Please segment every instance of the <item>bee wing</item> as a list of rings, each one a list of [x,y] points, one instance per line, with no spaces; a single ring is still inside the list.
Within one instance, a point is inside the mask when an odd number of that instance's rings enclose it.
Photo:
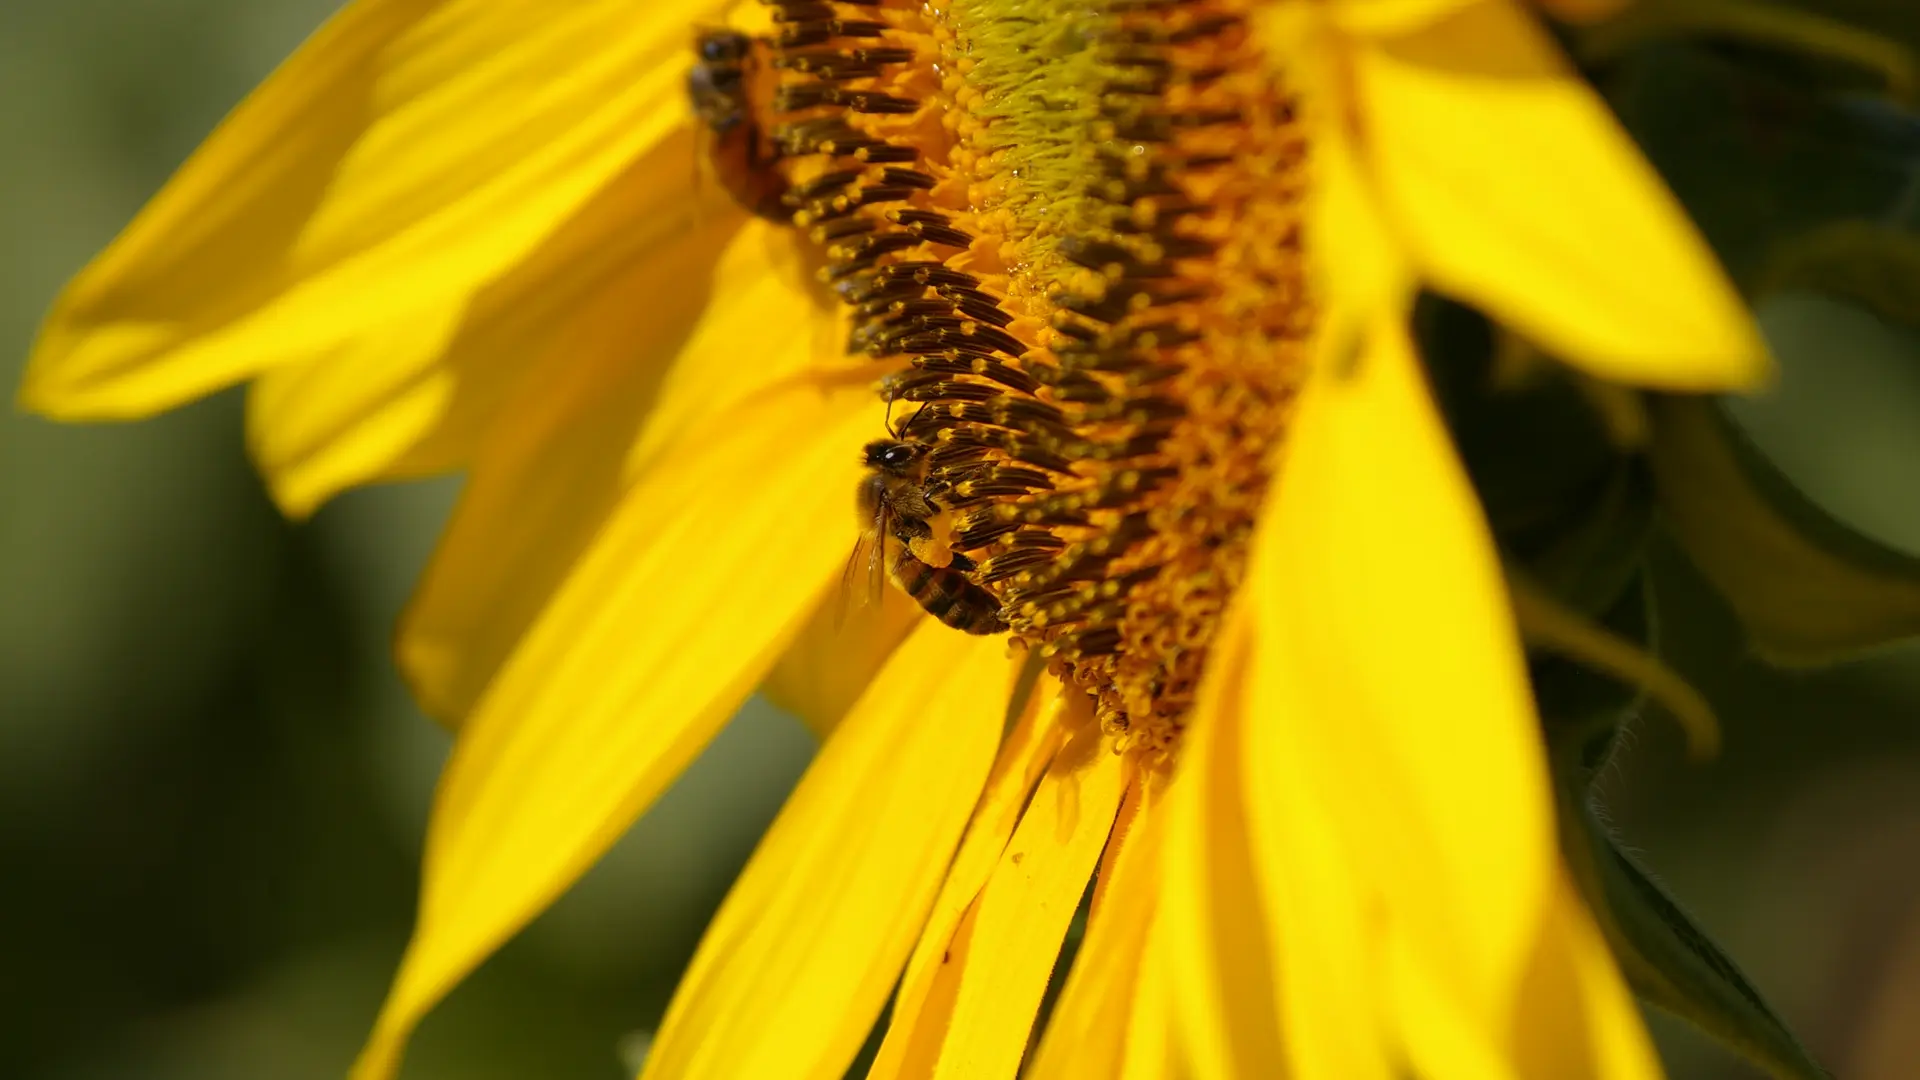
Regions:
[[[877,500],[870,526],[857,540],[843,571],[839,607],[835,622],[836,631],[845,625],[856,600],[863,605],[879,603],[885,586],[886,568],[886,546],[890,522],[885,500]]]
[[[889,536],[889,523],[886,505],[883,501],[876,512],[867,552],[867,586],[865,603],[876,604],[880,602],[885,585],[886,569],[886,549]]]

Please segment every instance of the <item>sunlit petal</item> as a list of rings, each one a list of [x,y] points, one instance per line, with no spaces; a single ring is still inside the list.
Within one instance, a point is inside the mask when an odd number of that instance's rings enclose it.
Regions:
[[[683,120],[679,62],[688,24],[711,6],[684,0],[638,6],[618,0],[586,0],[557,7],[539,0],[359,0],[321,30],[219,128],[112,246],[70,284],[42,332],[22,394],[27,406],[62,417],[116,417],[150,413],[283,363],[325,356],[365,333],[379,333],[409,317],[445,309],[519,261],[624,167]]]
[[[992,874],[945,944],[924,1004],[912,1017],[894,1020],[882,1056],[892,1047],[899,1056],[898,1075],[913,1077],[1010,1077],[1016,1074],[1065,934],[1109,835],[1127,778],[1127,760],[1110,752],[1086,712],[1074,739],[1060,752],[1038,787]]]
[[[842,584],[827,594],[767,677],[761,692],[774,704],[797,717],[823,739],[834,730],[923,615],[918,604],[898,590],[887,588],[874,603],[849,605]]]
[[[994,759],[1013,679],[1003,641],[963,636],[926,619],[892,659],[810,767],[710,926],[656,1038],[642,1077],[652,1080],[693,1077],[836,1080],[843,1074],[879,1012],[917,936]]]
[[[800,625],[854,538],[841,497],[857,477],[858,463],[843,451],[869,429],[871,401],[865,394],[796,387],[740,408],[729,422],[655,469],[625,497],[474,711],[443,774],[429,831],[418,925],[398,978],[355,1076],[362,1080],[388,1076],[412,1024],[456,981],[576,879],[684,767],[753,688]],[[759,498],[741,500],[733,494],[739,477],[751,473],[767,484]],[[778,536],[781,557],[767,558],[766,544]]]
[[[908,963],[897,994],[888,1033],[869,1075],[874,1080],[899,1075],[921,1015],[930,1009],[950,1009],[951,986],[940,1001],[929,997],[947,961],[953,937],[1003,856],[1033,792],[1060,749],[1066,733],[1061,714],[1068,699],[1060,697],[1056,680],[1042,679],[1046,700],[1034,702],[1004,741],[990,777]]]
[[[1121,1080],[1187,1080],[1192,1075],[1179,1051],[1173,1019],[1175,1005],[1169,969],[1173,960],[1163,932],[1169,925],[1164,913],[1156,912],[1148,929],[1146,946],[1140,955],[1137,974],[1129,989],[1126,1014],[1114,1036],[1124,1049],[1118,1075]]]
[[[1138,1003],[1167,1004],[1159,991],[1144,991],[1140,985],[1159,896],[1158,880],[1164,821],[1150,789],[1144,789],[1148,805],[1140,811],[1136,827],[1117,837],[1118,852],[1111,860],[1113,878],[1102,888],[1106,899],[1091,912],[1085,937],[1027,1075],[1033,1080],[1071,1080],[1122,1077],[1129,1059],[1150,1059],[1156,1048],[1132,1042],[1152,1035],[1130,1023]]]
[[[374,479],[403,477],[394,465],[435,435],[454,406],[461,389],[456,370],[441,359],[459,332],[463,309],[450,305],[417,313],[390,328],[369,333],[328,356],[285,364],[263,373],[248,387],[247,432],[250,451],[283,514],[304,518],[337,491]]]
[[[616,382],[651,390],[708,305],[710,291],[733,284],[745,268],[758,275],[762,260],[720,271],[714,264],[742,218],[737,214],[695,215],[688,162],[697,151],[691,130],[667,136],[597,194],[506,275],[458,301],[365,332],[322,356],[268,370],[253,384],[248,411],[249,445],[283,510],[302,515],[341,489],[364,483],[468,466],[493,432],[501,407],[513,406],[513,424],[524,401],[545,397],[558,372],[575,370],[611,389]]]
[[[422,704],[436,716],[453,721],[466,712],[627,489],[659,452],[740,403],[808,370],[820,357],[811,330],[836,324],[783,274],[770,272],[771,228],[754,222],[736,234],[716,263],[651,261],[630,284],[647,285],[676,274],[717,288],[704,306],[645,313],[649,329],[632,333],[632,349],[679,350],[670,366],[620,356],[618,335],[632,328],[631,298],[608,291],[605,313],[582,313],[579,336],[553,340],[551,353],[540,354],[510,422],[493,431],[470,471],[467,487],[402,623],[397,646],[402,670]],[[830,473],[803,481],[831,511],[834,530],[850,551],[855,533],[849,494],[857,476],[857,447],[882,421],[870,398],[868,427],[841,448]],[[728,493],[765,475],[757,464],[719,482]],[[762,401],[759,422],[788,423]],[[599,357],[601,363],[577,363],[574,346]],[[856,370],[846,383],[856,387],[866,373]],[[793,437],[814,437],[800,422]],[[679,511],[662,507],[663,520]]]
[[[1325,5],[1328,17],[1344,31],[1356,34],[1397,34],[1413,32],[1482,0],[1330,0]]]
[[[1668,388],[1707,389],[1751,387],[1769,371],[1765,349],[1744,307],[1679,205],[1591,89],[1579,79],[1517,0],[1483,0],[1417,32],[1367,41],[1352,50],[1352,85],[1366,163],[1391,221],[1434,286],[1480,306],[1567,361],[1608,379]]]
[[[1634,1003],[1597,928],[1565,873],[1557,874],[1549,913],[1523,984],[1519,1011],[1510,1035],[1515,1074],[1524,1077],[1553,1077],[1568,1080],[1658,1080],[1661,1070]]]
[[[1404,936],[1410,952],[1483,1032],[1504,1030],[1517,981],[1535,940],[1552,866],[1549,802],[1524,668],[1491,539],[1399,322],[1383,320],[1350,370],[1325,372],[1309,387],[1296,419],[1262,531],[1250,588],[1256,608],[1253,723],[1246,728],[1245,762],[1259,887],[1269,896],[1286,1034],[1304,1077],[1381,1075],[1386,1062],[1353,1059],[1369,1043],[1366,970],[1382,975],[1381,934]]]
[[[937,999],[933,995],[955,934],[1000,861],[1032,793],[1060,749],[1066,735],[1061,712],[1066,703],[1056,679],[1044,678],[1018,723],[1007,734],[964,837],[947,872],[901,980],[895,999],[887,1035],[868,1074],[868,1080],[887,1080],[902,1075],[913,1032],[921,1026],[921,1017],[930,1011],[943,1012],[951,1007],[951,986]]]
[[[1168,953],[1169,995],[1178,1018],[1180,1049],[1195,1077],[1282,1076],[1286,1070],[1271,963],[1271,939],[1277,928],[1268,928],[1255,875],[1241,772],[1246,727],[1255,722],[1248,706],[1249,655],[1254,645],[1244,607],[1223,627],[1190,724],[1180,770],[1169,797],[1160,936]]]

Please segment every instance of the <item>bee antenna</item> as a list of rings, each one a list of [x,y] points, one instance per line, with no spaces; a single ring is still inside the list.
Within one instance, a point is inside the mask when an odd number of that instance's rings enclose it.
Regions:
[[[894,426],[891,420],[891,411],[896,398],[895,388],[889,384],[886,395],[886,408],[885,425],[890,435],[897,439],[901,436]]]

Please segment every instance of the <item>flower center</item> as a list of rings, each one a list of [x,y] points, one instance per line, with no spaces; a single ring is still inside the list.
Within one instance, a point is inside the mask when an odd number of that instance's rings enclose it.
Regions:
[[[961,573],[998,602],[1004,624],[1094,698],[1102,722],[1126,746],[1152,753],[1170,750],[1192,701],[1211,638],[1240,579],[1273,454],[1303,372],[1312,312],[1305,295],[1299,208],[1306,146],[1288,100],[1248,34],[1245,0],[931,0],[925,3],[772,0],[775,30],[766,46],[769,92],[757,118],[795,224],[825,250],[825,277],[853,309],[850,348],[911,363],[881,384],[900,418],[897,437],[924,449],[917,493],[934,513],[929,537],[901,537],[924,563]]]

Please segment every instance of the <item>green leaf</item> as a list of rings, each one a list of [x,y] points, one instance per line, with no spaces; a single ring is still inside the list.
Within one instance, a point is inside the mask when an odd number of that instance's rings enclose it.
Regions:
[[[1740,432],[1715,401],[1706,398],[1658,397],[1649,400],[1652,435],[1649,451],[1661,513],[1667,529],[1739,618],[1755,651],[1770,662],[1788,666],[1828,663],[1920,633],[1920,561],[1853,531],[1802,495]]]
[[[1642,999],[1688,1021],[1781,1080],[1829,1080],[1830,1075],[1816,1063],[1733,962],[1648,875],[1620,850],[1597,819],[1584,793],[1562,792],[1561,814],[1562,847],[1574,875],[1632,989]]]
[[[1632,989],[1641,999],[1681,1017],[1782,1080],[1826,1080],[1826,1076],[1739,970],[1647,874],[1621,852],[1601,822],[1592,797],[1593,784],[1618,741],[1619,732],[1648,697],[1636,687],[1579,660],[1534,649],[1529,654],[1529,668],[1548,752],[1562,855]],[[1643,577],[1592,630],[1651,657],[1657,624]]]
[[[1639,688],[1568,656],[1532,649],[1527,657],[1553,781],[1561,852],[1635,995],[1691,1023],[1782,1080],[1825,1080],[1828,1075],[1812,1059],[1738,969],[1661,888],[1616,846],[1596,812],[1594,780],[1619,740],[1620,730],[1646,700]],[[1642,577],[1595,628],[1626,647],[1651,656],[1656,624]]]
[[[1851,303],[1892,324],[1920,330],[1920,233],[1866,222],[1840,222],[1811,231],[1780,247],[1755,291],[1762,294],[1798,288]]]

